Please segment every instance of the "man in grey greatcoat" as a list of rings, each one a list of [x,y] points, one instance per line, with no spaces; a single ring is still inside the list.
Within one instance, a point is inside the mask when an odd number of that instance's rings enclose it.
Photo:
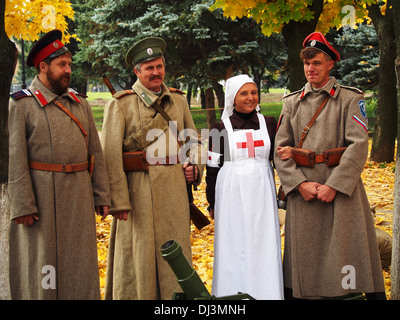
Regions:
[[[167,45],[163,39],[156,37],[150,37],[137,42],[129,50],[126,56],[126,63],[133,67],[138,79],[133,85],[131,90],[117,92],[109,102],[105,109],[101,140],[110,183],[112,205],[110,211],[114,218],[112,223],[108,255],[105,299],[138,299],[142,300],[171,299],[174,292],[181,290],[169,265],[161,256],[160,248],[166,241],[173,240],[180,244],[187,260],[191,263],[190,221],[187,188],[187,181],[198,183],[201,179],[205,161],[198,160],[201,150],[194,123],[185,96],[178,90],[169,88],[164,84],[165,70],[164,50]],[[147,168],[137,166],[137,161],[128,167],[123,165],[125,152],[135,152],[137,156],[147,154],[142,163],[146,163]],[[196,157],[195,166],[189,166],[185,159],[186,152],[182,152],[190,141],[191,146],[187,151]],[[162,114],[162,109],[176,125],[172,127]],[[185,136],[191,140],[186,141]]]
[[[110,190],[101,147],[90,106],[84,96],[69,88],[71,73],[71,54],[61,41],[62,33],[58,30],[53,30],[42,37],[32,49],[27,59],[27,65],[37,67],[38,73],[29,88],[11,95],[9,118],[9,190],[11,218],[9,246],[10,246],[10,287],[12,299],[100,299],[100,292],[97,253],[95,211],[104,216],[108,214],[110,203]]]
[[[305,39],[300,56],[304,63],[305,75],[308,81],[304,88],[286,96],[280,118],[275,142],[276,150],[274,160],[279,177],[287,197],[284,257],[283,262],[284,272],[285,298],[342,298],[364,293],[368,299],[385,299],[385,291],[373,220],[365,190],[360,176],[368,154],[368,145],[367,118],[364,97],[360,90],[340,85],[335,78],[329,75],[335,61],[340,59],[339,53],[333,48],[322,34],[316,32],[311,34]],[[303,162],[297,156],[295,161],[293,148],[298,146],[303,132],[307,132],[303,145]],[[315,113],[327,96],[327,102],[311,127],[307,126]],[[312,156],[307,151],[316,152]]]

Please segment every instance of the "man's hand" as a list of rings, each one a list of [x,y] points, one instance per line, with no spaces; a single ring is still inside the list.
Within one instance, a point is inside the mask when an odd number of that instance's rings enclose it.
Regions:
[[[127,220],[129,211],[127,210],[123,210],[121,211],[113,212],[112,214],[114,218],[119,219],[117,220],[122,220],[126,221]]]
[[[17,224],[22,224],[28,226],[32,225],[34,222],[35,221],[39,220],[39,218],[37,214],[35,213],[33,214],[31,214],[15,218],[14,221]]]
[[[302,196],[305,201],[311,201],[318,197],[318,192],[317,188],[322,185],[316,182],[304,182],[299,185],[298,190]]]
[[[95,209],[97,215],[101,215],[102,216],[101,221],[103,221],[109,213],[109,211],[110,207],[108,206],[96,206]]]
[[[293,147],[287,146],[283,147],[277,147],[277,154],[281,160],[285,160],[289,159],[293,157],[292,151]]]
[[[317,198],[322,202],[329,203],[333,201],[336,195],[336,190],[326,185],[321,185],[317,187],[318,194]]]
[[[185,174],[185,178],[187,182],[193,183],[197,181],[198,173],[198,169],[196,165],[190,165],[189,162],[185,162],[183,165],[184,172]]]

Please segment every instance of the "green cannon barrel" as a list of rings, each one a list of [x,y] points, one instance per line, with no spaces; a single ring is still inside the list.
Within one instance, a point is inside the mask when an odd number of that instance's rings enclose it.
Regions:
[[[165,261],[167,261],[175,274],[177,278],[178,283],[182,289],[187,300],[202,299],[210,299],[211,296],[201,279],[197,273],[191,266],[183,254],[181,246],[173,240],[165,242],[161,247],[161,254]]]

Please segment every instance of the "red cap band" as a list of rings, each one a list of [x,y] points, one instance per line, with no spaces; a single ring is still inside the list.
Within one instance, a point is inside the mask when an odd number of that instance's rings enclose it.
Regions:
[[[42,61],[48,57],[53,53],[58,50],[65,46],[64,45],[60,40],[56,40],[54,41],[45,47],[39,52],[36,55],[33,59],[33,63],[35,67],[37,67],[41,61]]]
[[[319,32],[314,32],[312,33],[306,37],[303,43],[303,47],[305,48],[309,47],[313,47],[323,52],[329,56],[335,62],[340,60],[340,55],[327,40],[323,34]]]

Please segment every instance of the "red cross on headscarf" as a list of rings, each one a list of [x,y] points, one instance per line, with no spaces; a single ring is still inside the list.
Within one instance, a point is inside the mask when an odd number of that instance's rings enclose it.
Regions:
[[[246,135],[246,142],[237,142],[237,148],[241,149],[242,148],[248,148],[248,157],[251,158],[251,157],[255,158],[255,147],[259,147],[264,146],[264,141],[262,140],[258,140],[254,141],[253,136],[251,132],[247,132]]]

